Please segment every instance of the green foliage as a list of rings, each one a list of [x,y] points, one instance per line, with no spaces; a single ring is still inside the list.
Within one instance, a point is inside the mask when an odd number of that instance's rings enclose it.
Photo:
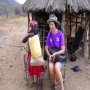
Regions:
[[[18,3],[14,0],[0,0],[0,15],[22,15],[23,13],[22,9],[22,5]]]
[[[0,15],[5,14],[6,13],[6,9],[7,7],[6,3],[2,2],[0,2]]]
[[[6,3],[2,2],[0,2],[0,9],[6,9],[6,5],[7,7]]]
[[[8,5],[9,5],[15,2],[15,0],[0,0],[0,2],[3,2],[7,4]]]

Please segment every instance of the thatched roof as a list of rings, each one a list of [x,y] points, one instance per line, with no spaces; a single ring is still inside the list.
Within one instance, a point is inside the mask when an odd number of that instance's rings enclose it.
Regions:
[[[86,10],[90,11],[90,3],[89,2],[90,0],[67,0],[67,4],[71,7],[69,8],[75,12],[82,11],[82,10]]]
[[[61,12],[66,10],[66,5],[67,7],[67,8],[71,13],[71,11],[76,12],[84,10],[86,10],[90,11],[90,2],[89,4],[90,0],[26,0],[26,1],[23,5],[23,11],[26,12],[35,12],[39,11],[52,12]]]
[[[90,4],[90,0],[88,0],[89,2]]]

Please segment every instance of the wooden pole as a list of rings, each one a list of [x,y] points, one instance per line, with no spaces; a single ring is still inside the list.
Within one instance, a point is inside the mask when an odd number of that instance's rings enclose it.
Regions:
[[[70,15],[70,38],[71,36],[71,13]]]
[[[45,36],[45,31],[43,31],[43,56],[44,54],[44,48]],[[45,30],[45,26],[43,26],[43,30]],[[44,23],[43,22],[43,24],[44,24]]]
[[[36,18],[36,13],[32,13],[32,20],[35,20]]]
[[[86,15],[87,17],[86,12],[84,12],[85,16],[85,25],[84,38],[84,47],[83,54],[85,58],[85,56],[86,44],[85,40],[86,42],[86,35],[87,37],[86,31],[87,27],[86,29],[87,23],[87,19]]]
[[[29,12],[27,18],[28,16],[28,31],[29,29],[29,23],[30,21],[29,16]]]
[[[65,39],[66,50],[67,52],[67,38],[68,26],[68,17],[67,16],[68,14],[66,12],[66,26],[65,24],[66,28],[66,41]]]
[[[29,16],[30,18],[30,23],[32,20],[32,14],[31,12]]]
[[[89,15],[89,34],[88,32],[89,38],[89,60],[90,58],[90,12]]]
[[[64,35],[65,26],[64,28],[65,24],[65,12],[62,12],[62,17],[61,28]]]
[[[29,29],[29,25],[30,21],[29,16],[29,11],[28,14],[28,31]],[[28,51],[30,51],[29,42],[25,43],[27,44]]]
[[[62,16],[61,28],[65,38],[65,46],[67,47],[67,35],[65,35],[66,30],[65,32],[66,28],[65,27],[65,11],[64,13],[63,11]],[[67,48],[65,49],[67,50]]]
[[[82,27],[82,22],[83,14],[81,16],[81,25]]]
[[[76,31],[77,29],[77,13],[76,15]]]

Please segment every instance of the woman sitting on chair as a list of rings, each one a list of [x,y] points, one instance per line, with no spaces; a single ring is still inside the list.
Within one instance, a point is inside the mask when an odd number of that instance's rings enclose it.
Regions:
[[[64,90],[63,80],[62,76],[61,69],[63,66],[63,62],[56,62],[55,59],[56,61],[55,56],[59,54],[64,54],[65,50],[64,36],[62,32],[59,30],[58,30],[57,26],[61,24],[60,23],[57,19],[57,17],[53,14],[52,13],[47,21],[47,23],[48,23],[50,28],[50,32],[49,32],[47,37],[45,49],[47,54],[49,58],[49,67],[50,77],[52,78],[54,85],[54,90],[56,90],[57,86],[56,79],[57,79],[60,85],[60,90]],[[55,47],[59,48],[59,51],[57,51],[52,54],[50,50],[55,48]]]
[[[37,82],[39,77],[40,81],[39,88],[37,89],[41,90],[42,88],[42,81],[44,74],[44,66],[43,65],[41,66],[31,66],[30,64],[30,60],[27,61],[29,61],[28,64],[28,68],[29,66],[28,72],[30,76],[31,79],[35,82]],[[29,37],[33,37],[34,35],[38,34],[38,30],[39,30],[38,26],[38,22],[34,20],[30,23],[30,30],[29,30],[27,35],[23,38],[22,42],[25,43],[27,42]],[[29,49],[27,59],[30,59],[30,51]]]

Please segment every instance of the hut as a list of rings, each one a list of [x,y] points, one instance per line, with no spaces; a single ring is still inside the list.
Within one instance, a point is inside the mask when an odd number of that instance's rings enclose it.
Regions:
[[[75,34],[79,27],[81,27],[85,28],[83,39],[84,44],[83,51],[83,55],[88,57],[89,59],[90,57],[90,46],[89,48],[90,44],[90,11],[89,13],[90,9],[90,0],[26,0],[26,1],[23,5],[23,11],[27,13],[28,21],[28,27],[29,29],[29,24],[31,20],[38,20],[39,24],[40,37],[41,45],[43,53],[44,53],[44,49],[46,37],[49,30],[49,28],[46,22],[48,18],[51,13],[55,13],[55,14],[58,18],[59,22],[60,20],[61,25],[59,27],[62,31],[64,33],[66,45],[67,45],[68,37],[71,37],[68,39],[74,38],[75,36]],[[86,44],[88,41],[88,51],[86,55],[86,50],[87,46]]]

